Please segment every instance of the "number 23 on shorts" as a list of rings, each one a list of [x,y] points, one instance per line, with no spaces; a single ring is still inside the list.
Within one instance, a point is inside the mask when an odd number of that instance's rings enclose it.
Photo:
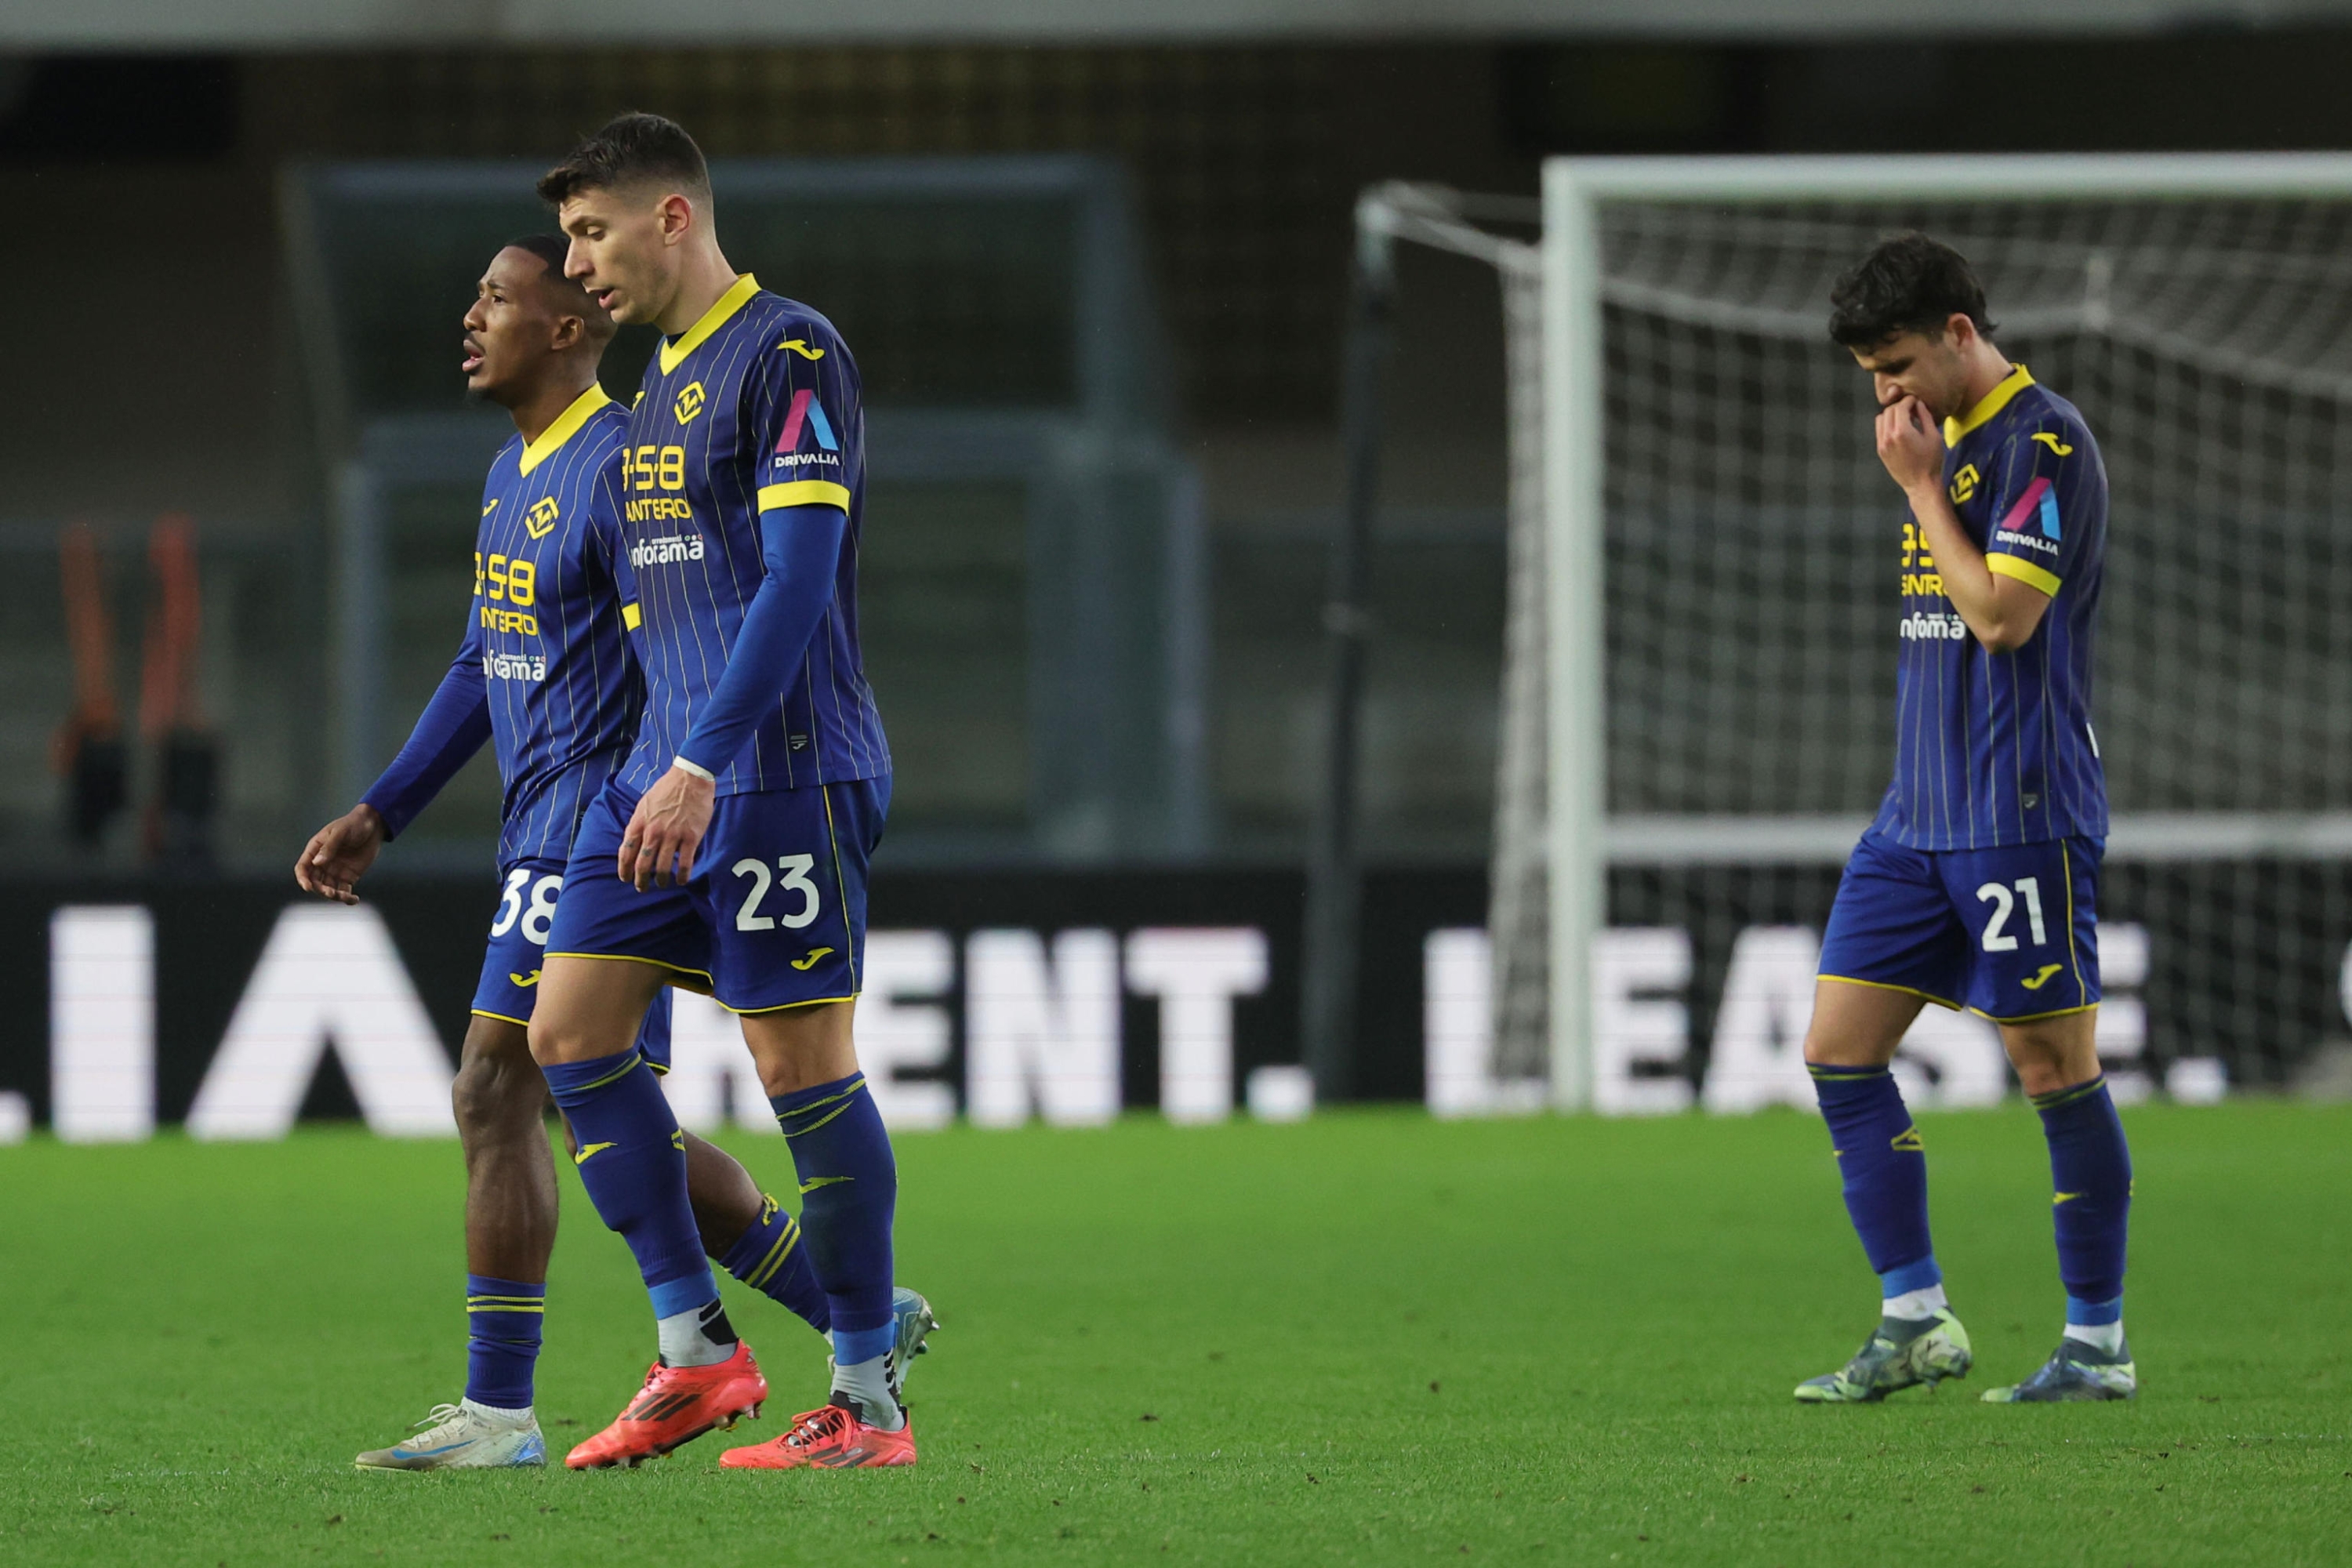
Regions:
[[[736,929],[742,931],[760,931],[778,929],[801,930],[816,921],[821,906],[819,889],[809,875],[816,864],[814,855],[786,855],[776,859],[773,871],[764,860],[748,857],[735,862],[730,871],[749,884],[733,921]],[[777,901],[772,912],[764,910],[772,893]],[[796,908],[791,905],[795,894],[799,901]]]

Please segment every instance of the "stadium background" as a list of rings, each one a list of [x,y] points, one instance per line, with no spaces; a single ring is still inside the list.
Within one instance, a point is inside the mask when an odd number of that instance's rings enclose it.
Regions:
[[[2352,118],[2332,88],[2352,31],[2321,7],[2289,25],[2083,4],[1986,27],[1980,14],[1909,17],[1898,35],[1832,5],[1759,18],[1698,5],[1563,20],[1497,5],[1435,21],[1335,22],[1308,7],[1168,26],[1123,14],[1083,29],[1048,7],[963,29],[835,19],[789,41],[768,35],[659,48],[517,23],[482,38],[451,20],[327,21],[293,34],[268,5],[216,7],[175,25],[32,6],[0,64],[0,191],[58,237],[22,257],[9,453],[0,518],[0,851],[6,855],[13,1009],[0,1028],[0,1087],[47,1119],[49,911],[89,902],[155,909],[160,1113],[178,1113],[282,901],[290,853],[393,746],[456,628],[457,573],[402,558],[380,636],[381,710],[354,740],[335,463],[352,438],[321,414],[287,195],[300,171],[364,160],[541,160],[615,104],[676,114],[720,158],[757,160],[1081,154],[1120,190],[1139,258],[1138,415],[1161,456],[1144,500],[1111,500],[1077,525],[1118,530],[1138,506],[1190,529],[1188,675],[1120,689],[1139,739],[1076,743],[1085,716],[1046,711],[1085,649],[1052,668],[1012,602],[1045,588],[1015,525],[950,565],[877,563],[872,658],[902,758],[901,819],[877,868],[877,924],[952,930],[1244,926],[1264,933],[1271,968],[1234,1015],[1240,1068],[1292,1060],[1300,863],[1321,770],[1324,564],[1342,484],[1337,402],[1351,203],[1367,183],[1398,177],[1526,194],[1547,153],[2336,148],[2352,144]],[[1491,274],[1408,252],[1384,455],[1362,798],[1372,863],[1357,1094],[1417,1100],[1425,1087],[1424,937],[1478,921],[1492,799],[1503,598],[1502,357]],[[465,948],[485,910],[492,790],[487,758],[375,872],[401,952],[445,1041],[460,1032]],[[205,606],[188,725],[217,756],[215,807],[196,838],[140,820],[162,782],[133,691],[154,598],[147,531],[164,513],[194,520]],[[99,544],[133,797],[93,847],[68,834],[51,741],[75,703],[57,551],[64,524],[88,523]],[[2148,1009],[2157,1053],[2221,1052],[2240,1083],[2284,1083],[2341,1026],[2332,963],[2352,928],[2352,891],[2330,861],[2302,868],[2322,931],[2234,930],[2251,975],[2288,977],[2276,1028],[2168,1043],[2160,997]],[[1740,924],[1818,921],[1831,882],[1811,871],[1765,875],[1699,940],[1691,1034],[1700,1043]],[[1007,344],[977,331],[907,362],[978,400],[1024,369]],[[1158,1008],[1132,994],[1123,1004],[1124,1101],[1155,1103]],[[1620,910],[1674,904],[1671,873],[1619,873]],[[2117,909],[2160,923],[2164,897],[2118,877]],[[454,321],[470,274],[414,280]],[[1120,776],[1175,784],[1127,823]],[[306,1103],[321,1115],[352,1109],[331,1064]],[[966,683],[927,708],[924,693],[960,668]]]
[[[697,1562],[1520,1562],[1874,1564],[1921,1540],[1945,1563],[2337,1563],[2352,1533],[2346,1402],[2347,1107],[2262,1092],[2200,1107],[2109,1060],[2137,1161],[2130,1335],[2146,1383],[2135,1405],[2019,1410],[1972,1397],[2032,1368],[2058,1326],[2044,1139],[2021,1102],[1962,1113],[1951,1077],[1912,1100],[1933,1162],[1936,1242],[1981,1358],[1974,1384],[1840,1412],[1796,1406],[1788,1387],[1849,1352],[1873,1303],[1820,1123],[1806,1115],[1448,1118],[1490,1093],[1482,951],[1506,597],[1504,348],[1491,270],[1406,247],[1378,510],[1363,791],[1368,879],[1352,1089],[1382,1104],[1296,1113],[1306,868],[1323,761],[1326,566],[1343,499],[1340,380],[1353,203],[1376,180],[1530,195],[1549,153],[2352,149],[2351,0],[998,0],[665,1],[16,0],[0,9],[0,195],[12,216],[10,366],[0,397],[0,1323],[13,1342],[0,1466],[0,1555],[11,1563]],[[941,1121],[1014,1035],[1055,1037],[1063,1129],[954,1128],[899,1139],[898,1268],[948,1322],[915,1375],[924,1463],[882,1474],[746,1477],[717,1468],[715,1438],[637,1472],[365,1476],[348,1460],[457,1390],[464,1169],[446,1131],[446,1074],[492,903],[487,762],[383,861],[359,914],[293,902],[289,858],[396,740],[457,630],[476,474],[499,426],[452,393],[456,318],[514,206],[410,224],[389,195],[509,183],[624,104],[677,114],[722,159],[730,252],[840,315],[876,385],[869,651],[903,769],[874,901],[903,985],[859,1014],[900,1129]],[[2139,1031],[2151,1068],[2219,1054],[2238,1086],[2307,1089],[2340,1038],[2352,855],[2112,865],[2105,913],[2161,957],[2135,988],[2114,930],[2102,1030]],[[1726,1026],[1801,996],[1835,868],[1807,862],[1616,865],[1612,917],[1688,932],[1689,985],[1633,1009],[1695,1047],[1648,1109],[1694,1087]],[[537,1402],[552,1445],[596,1429],[645,1361],[645,1301],[630,1263],[566,1163]],[[1060,216],[971,202],[947,226],[826,204],[825,246],[786,220],[792,192],[887,168],[898,185],[1056,192]],[[2273,562],[2272,599],[2306,679],[2235,665],[2208,689],[2303,688],[2334,714],[2332,605]],[[85,846],[51,748],[113,710],[131,798]],[[727,1280],[776,1390],[754,1441],[821,1391],[821,1345]],[[2226,770],[2342,823],[2341,724]],[[689,1005],[672,1098],[699,1125],[741,1088],[742,1052]],[[791,1191],[783,1141],[754,1121],[714,1132],[773,1191]],[[1003,484],[1013,450],[1048,458],[1045,500]]]

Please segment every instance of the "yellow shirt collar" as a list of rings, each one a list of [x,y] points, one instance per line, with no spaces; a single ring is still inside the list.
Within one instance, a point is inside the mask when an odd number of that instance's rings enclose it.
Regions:
[[[665,340],[658,350],[658,360],[662,372],[667,374],[731,317],[760,290],[755,276],[746,272],[719,299],[693,326],[674,341]]]
[[[1962,437],[1990,421],[2020,392],[2034,383],[2026,366],[2020,363],[2013,365],[2010,374],[1972,407],[1958,418],[1947,419],[1943,427],[1947,447],[1956,446]]]
[[[593,382],[538,438],[524,445],[520,462],[520,472],[526,476],[580,429],[593,415],[611,401],[598,384]]]

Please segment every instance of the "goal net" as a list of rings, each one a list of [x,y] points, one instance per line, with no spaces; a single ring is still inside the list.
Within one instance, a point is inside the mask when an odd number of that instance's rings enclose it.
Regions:
[[[1919,227],[1967,254],[1985,281],[2002,350],[2081,408],[2101,444],[2112,488],[2111,525],[2094,707],[2115,816],[2099,907],[2108,992],[2099,1039],[2119,1084],[2199,1098],[2220,1081],[2280,1082],[2346,1029],[2344,965],[2352,907],[2352,159],[2273,157],[1555,161],[1546,171],[1541,311],[1507,311],[1514,367],[1540,365],[1538,462],[1519,440],[1515,471],[1541,474],[1540,542],[1514,542],[1512,567],[1543,572],[1539,595],[1515,584],[1503,713],[1506,806],[1512,759],[1536,758],[1539,821],[1497,833],[1492,1058],[1504,1079],[1549,1068],[1552,1100],[1613,1110],[1811,1101],[1799,1056],[1818,937],[1844,857],[1875,807],[1891,769],[1901,500],[1874,455],[1870,381],[1825,334],[1830,282],[1886,233]],[[1906,1045],[1905,1071],[1933,1102],[1997,1098],[2005,1081],[1989,1026],[1931,1009]]]

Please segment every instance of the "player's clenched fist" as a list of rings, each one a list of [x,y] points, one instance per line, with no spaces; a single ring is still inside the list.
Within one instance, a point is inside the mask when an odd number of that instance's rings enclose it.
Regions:
[[[374,861],[385,839],[383,819],[372,805],[363,803],[315,833],[299,856],[294,871],[302,889],[351,906],[358,903],[354,885]]]
[[[1918,487],[1939,484],[1946,448],[1937,420],[1919,399],[1906,395],[1884,409],[1876,418],[1876,450],[1890,476],[1907,492]]]
[[[641,891],[684,883],[691,877],[698,849],[712,818],[716,784],[674,765],[656,781],[638,802],[625,832],[618,857],[618,877]]]

